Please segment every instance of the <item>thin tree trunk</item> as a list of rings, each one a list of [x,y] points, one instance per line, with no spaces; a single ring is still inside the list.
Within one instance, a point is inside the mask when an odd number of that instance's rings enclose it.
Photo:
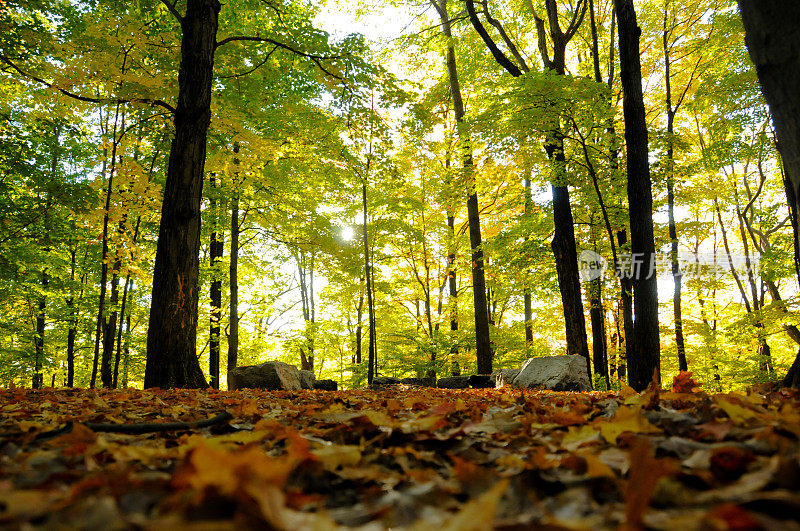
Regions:
[[[212,279],[210,287],[210,336],[209,345],[210,353],[209,360],[210,386],[215,389],[219,389],[220,377],[220,358],[221,350],[220,346],[221,324],[222,284],[220,265],[224,248],[223,237],[217,230],[219,223],[218,201],[216,195],[216,181],[213,173],[210,181],[211,187],[210,208],[214,229],[210,238],[210,260]]]
[[[101,381],[104,388],[113,388],[113,371],[111,361],[114,350],[114,342],[118,315],[116,307],[119,300],[119,271],[121,267],[121,261],[118,255],[114,262],[111,286],[111,291],[110,302],[111,313],[104,321],[103,327],[102,352],[100,374],[101,372]]]
[[[362,292],[359,297],[359,300],[357,308],[357,322],[355,336],[355,363],[360,365],[362,362],[362,346],[363,314],[364,293]]]
[[[492,357],[487,303],[483,254],[478,197],[475,184],[474,167],[472,156],[471,143],[464,121],[465,113],[456,64],[456,58],[446,0],[433,0],[433,4],[439,15],[442,23],[442,33],[448,40],[446,55],[446,64],[451,95],[462,156],[463,170],[468,189],[467,208],[472,264],[473,298],[475,324],[477,373],[488,374],[492,371]]]
[[[365,287],[367,295],[369,340],[368,338],[368,384],[372,383],[374,377],[377,376],[377,365],[375,324],[374,313],[374,300],[372,288],[372,271],[369,248],[368,225],[367,181],[365,176],[362,185],[362,193],[363,237],[365,269]]]
[[[665,100],[667,120],[666,180],[668,207],[668,227],[670,242],[670,253],[671,271],[674,283],[673,300],[673,315],[677,353],[680,371],[688,371],[683,330],[681,302],[682,274],[680,270],[678,258],[678,239],[675,220],[675,197],[674,188],[675,184],[674,169],[674,121],[677,110],[677,105],[673,106],[671,75],[671,63],[670,50],[668,42],[669,34],[667,24],[667,7],[665,6],[663,30],[662,35],[662,45],[665,64]]]
[[[620,271],[620,299],[622,308],[623,320],[623,329],[624,333],[623,346],[619,351],[618,372],[618,376],[621,381],[625,381],[628,374],[628,354],[634,352],[635,340],[633,313],[633,285],[632,278],[623,271]],[[617,231],[617,240],[620,248],[627,244],[627,234],[625,230]]]
[[[127,273],[125,281],[123,291],[122,303],[121,303],[119,315],[120,315],[119,322],[117,329],[116,344],[116,348],[114,360],[113,378],[112,383],[112,388],[117,389],[118,385],[119,368],[122,354],[122,339],[124,324],[124,318],[126,314],[128,300],[130,293],[130,286],[132,285],[130,273]]]
[[[658,319],[658,298],[655,272],[655,251],[652,212],[652,196],[649,163],[648,137],[642,91],[639,43],[640,29],[637,24],[633,0],[615,0],[618,22],[621,74],[624,98],[623,105],[627,154],[628,195],[630,215],[632,257],[640,267],[633,277],[635,317],[634,323],[635,345],[628,358],[629,382],[634,389],[641,391],[655,378],[660,380],[660,349]]]
[[[239,209],[240,203],[238,189],[238,182],[234,182],[233,186],[230,210],[231,214],[230,234],[231,238],[230,247],[229,280],[230,297],[229,302],[229,320],[227,366],[227,373],[237,367],[238,361],[239,333],[238,296],[238,258],[240,229],[239,224]],[[234,152],[238,153],[238,143],[234,148]]]
[[[72,248],[70,251],[70,296],[66,301],[68,320],[67,349],[66,351],[67,365],[67,387],[74,388],[74,368],[75,342],[77,331],[77,320],[74,295],[71,291],[73,289],[72,285],[75,280],[77,248]]]
[[[179,89],[177,107],[175,111],[175,132],[170,152],[155,263],[147,344],[147,360],[144,387],[171,388],[175,387],[206,388],[207,384],[199,364],[196,351],[200,233],[200,216],[207,133],[211,115],[211,93],[214,54],[220,4],[218,0],[187,0],[185,15],[182,19],[181,62],[178,79]]]
[[[525,334],[526,344],[530,346],[533,341],[532,303],[531,291],[529,287],[525,286],[523,293],[524,319],[525,325]],[[531,181],[529,171],[526,171],[526,174],[524,184],[524,191],[525,195],[524,202],[524,211],[526,215],[530,214],[532,209],[531,186]]]

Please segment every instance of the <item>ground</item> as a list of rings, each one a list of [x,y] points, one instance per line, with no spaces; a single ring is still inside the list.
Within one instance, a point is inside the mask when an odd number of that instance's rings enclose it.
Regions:
[[[669,390],[652,387],[639,395],[629,388],[619,393],[560,393],[512,389],[446,390],[398,386],[378,390],[275,392],[251,390],[235,391],[0,389],[0,526],[13,529],[48,528],[120,529],[131,528],[218,529],[267,528],[285,529],[390,528],[453,530],[525,529],[535,525],[552,529],[800,529],[800,394],[794,391],[707,395],[685,375]],[[160,424],[177,422],[166,431],[151,432]],[[191,423],[211,419],[206,427]]]

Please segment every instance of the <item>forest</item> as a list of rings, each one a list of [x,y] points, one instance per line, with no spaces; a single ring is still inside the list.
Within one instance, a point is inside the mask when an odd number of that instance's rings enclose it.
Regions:
[[[208,0],[70,1],[16,0],[0,9],[0,387],[227,388],[226,373],[235,367],[279,359],[338,382],[340,388],[359,388],[379,376],[486,374],[544,355],[577,354],[587,358],[595,390],[645,389],[655,376],[666,382],[688,370],[703,390],[725,392],[785,379],[800,347],[795,179],[780,138],[782,122],[766,102],[746,40],[740,5],[731,0],[481,0],[346,4],[285,0]]]

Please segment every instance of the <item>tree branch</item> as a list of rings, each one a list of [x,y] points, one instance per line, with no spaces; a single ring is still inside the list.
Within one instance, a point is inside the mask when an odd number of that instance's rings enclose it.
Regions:
[[[487,20],[498,32],[523,72],[528,72],[529,68],[515,45],[506,32],[502,24],[497,19],[493,18],[489,12],[487,0],[482,0],[483,13]]]
[[[166,0],[161,0],[162,4],[164,4],[179,23],[183,23],[183,18],[180,14],[175,7],[177,2],[171,4]]]
[[[300,56],[311,60],[327,75],[341,81],[343,78],[327,69],[323,65],[321,61],[339,59],[343,56],[325,56],[307,53],[273,39],[256,36],[232,36],[217,42],[214,48],[219,48],[232,42],[251,42],[268,43],[272,44],[276,47],[286,50]]]
[[[15,64],[6,56],[0,54],[0,62],[6,64],[20,75],[28,79],[55,90],[68,97],[80,101],[102,105],[115,104],[140,103],[152,106],[158,106],[166,109],[174,115],[176,109],[164,101],[155,99],[143,98],[124,99],[116,98],[98,98],[81,95],[55,85],[33,74],[27,72],[23,70]]]
[[[83,423],[86,427],[95,432],[107,432],[133,434],[139,434],[181,430],[199,429],[221,424],[230,420],[234,417],[228,412],[223,412],[212,418],[200,421],[182,422],[156,423],[138,423],[128,424],[106,423]],[[40,433],[36,437],[37,441],[47,440],[71,432],[74,424],[71,420],[63,427],[58,429]]]
[[[522,71],[499,49],[494,41],[483,26],[478,17],[475,9],[474,0],[466,0],[466,5],[470,20],[475,30],[480,36],[498,63],[509,72],[512,76],[517,77],[522,76]]]

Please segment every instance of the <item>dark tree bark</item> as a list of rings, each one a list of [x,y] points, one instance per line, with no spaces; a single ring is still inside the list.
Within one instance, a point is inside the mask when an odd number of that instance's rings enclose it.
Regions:
[[[621,288],[620,301],[622,309],[623,325],[623,334],[622,347],[619,351],[620,358],[618,362],[618,379],[625,380],[628,373],[628,354],[634,352],[635,338],[633,312],[633,285],[632,278],[623,272],[620,272],[620,286]],[[626,230],[617,231],[617,241],[620,249],[628,243]]]
[[[362,292],[359,296],[359,300],[357,308],[357,321],[355,335],[355,363],[360,365],[362,362],[362,348],[363,314],[364,293]]]
[[[219,389],[220,373],[220,358],[221,350],[220,346],[221,326],[222,282],[219,265],[223,256],[224,246],[222,235],[217,230],[219,222],[218,202],[215,194],[216,186],[215,178],[212,174],[211,179],[212,195],[210,201],[210,209],[213,220],[214,229],[210,237],[210,261],[212,277],[210,288],[210,332],[209,348],[210,354],[209,361],[210,383],[212,388]]]
[[[121,267],[121,261],[118,255],[114,261],[111,285],[111,294],[109,302],[111,310],[110,315],[104,317],[102,343],[102,353],[100,371],[101,381],[104,388],[113,388],[113,371],[111,362],[114,350],[114,342],[117,324],[118,313],[116,307],[119,301],[119,271]]]
[[[463,169],[468,185],[467,211],[472,259],[473,298],[476,339],[476,357],[478,374],[488,374],[492,372],[492,357],[488,311],[486,297],[486,289],[479,206],[475,182],[471,143],[468,135],[465,130],[466,126],[464,122],[465,112],[456,65],[455,49],[452,43],[452,35],[446,0],[434,0],[433,4],[439,15],[442,25],[442,32],[448,40],[446,55],[446,65],[459,142],[463,151],[462,156]]]
[[[755,65],[765,98],[770,107],[776,132],[778,147],[783,163],[787,193],[795,231],[795,251],[796,261],[799,252],[797,236],[797,221],[800,210],[800,26],[797,22],[800,18],[800,3],[793,0],[738,0],[746,34],[745,39],[752,60]],[[784,381],[785,385],[800,386],[800,351]]]
[[[374,294],[372,288],[372,270],[369,241],[368,222],[367,181],[365,176],[362,186],[362,193],[363,237],[365,269],[365,289],[367,296],[368,322],[368,384],[371,384],[373,379],[377,374],[376,324],[375,324],[374,301]],[[367,174],[369,169],[369,163],[367,169]]]
[[[119,313],[120,316],[116,339],[116,347],[113,374],[112,387],[117,390],[118,386],[119,369],[122,353],[122,339],[125,317],[127,309],[127,303],[130,295],[131,279],[130,273],[128,273],[125,280],[122,301]]]
[[[641,83],[641,69],[639,45],[640,29],[637,24],[633,0],[614,0],[617,13],[624,115],[627,158],[628,192],[630,214],[632,257],[638,266],[633,278],[635,318],[634,326],[635,344],[633,350],[628,351],[629,384],[639,392],[647,387],[654,377],[660,379],[660,349],[658,319],[658,299],[656,277],[654,273],[655,250],[652,211],[652,195],[649,162],[648,137]]]
[[[75,298],[71,291],[69,297],[66,301],[68,320],[67,351],[66,350],[67,364],[67,387],[74,387],[74,364],[75,342],[77,331],[77,317],[75,307]],[[77,249],[73,247],[70,251],[70,280],[73,284],[75,280]],[[70,290],[74,289],[70,286]]]
[[[230,235],[229,288],[230,292],[229,299],[229,319],[227,365],[227,373],[238,366],[239,328],[238,301],[238,258],[240,229],[239,222],[239,211],[240,203],[238,189],[238,182],[234,181],[234,187],[232,194],[230,210],[231,214]],[[238,152],[238,145],[234,145],[234,152]]]
[[[200,232],[200,212],[207,133],[211,115],[211,90],[214,54],[220,4],[218,0],[187,0],[186,15],[181,19],[182,35],[178,101],[175,111],[175,135],[171,145],[154,270],[152,300],[148,331],[145,387],[173,387],[206,388],[207,384],[198,362],[196,350]]]
[[[525,327],[525,334],[526,344],[530,345],[533,341],[532,304],[532,300],[530,288],[526,287],[523,294],[524,317]],[[530,214],[532,208],[531,189],[531,181],[529,172],[526,171],[524,186],[525,199],[524,200],[524,210],[526,214]]]
[[[314,371],[315,331],[314,272],[315,260],[315,256],[312,250],[309,257],[306,252],[302,250],[298,250],[294,255],[298,269],[301,298],[301,303],[305,327],[304,332],[308,354],[305,353],[305,349],[300,349],[302,370]]]

